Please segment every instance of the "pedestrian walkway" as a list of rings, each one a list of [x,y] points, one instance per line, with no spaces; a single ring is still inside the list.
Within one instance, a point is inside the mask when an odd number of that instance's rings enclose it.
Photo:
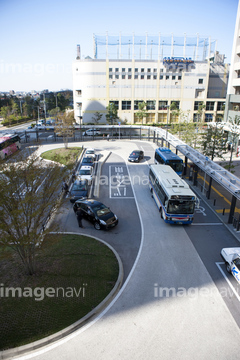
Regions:
[[[200,188],[191,184],[192,187],[195,192],[200,199],[211,208],[214,213],[219,219],[229,230],[235,237],[240,243],[240,228],[239,226],[239,231],[237,231],[237,224],[233,223],[234,224],[230,224],[228,223],[229,217],[229,209],[224,210],[226,209],[220,208],[218,209],[215,203],[215,199],[211,196],[209,200],[206,196],[207,195],[203,193]],[[232,156],[232,160],[230,170],[236,177],[240,178],[240,157],[237,156],[236,152],[233,152]],[[227,171],[230,160],[230,155],[231,157],[230,150],[228,153],[223,155],[223,156],[225,160],[219,159],[214,159],[214,161],[223,167],[225,167]],[[235,209],[235,215],[238,211],[238,209]]]

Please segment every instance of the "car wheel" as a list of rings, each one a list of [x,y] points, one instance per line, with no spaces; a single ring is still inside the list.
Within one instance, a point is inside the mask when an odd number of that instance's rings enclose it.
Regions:
[[[231,273],[231,267],[229,263],[226,263],[226,269],[228,273]]]
[[[94,227],[96,230],[100,230],[101,228],[99,223],[97,222],[94,223]]]
[[[161,207],[160,209],[160,213],[162,220],[163,218],[163,211]]]

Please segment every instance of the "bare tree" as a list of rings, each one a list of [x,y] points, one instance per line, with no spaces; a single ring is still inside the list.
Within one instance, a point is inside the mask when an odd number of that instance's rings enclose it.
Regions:
[[[54,131],[57,136],[62,136],[65,147],[66,149],[68,146],[68,144],[69,138],[73,137],[75,129],[74,126],[75,121],[74,119],[74,115],[73,111],[71,112],[69,112],[65,111],[65,112],[61,114],[57,117]]]
[[[36,248],[40,248],[45,239],[45,235],[51,231],[56,230],[56,225],[53,221],[46,227],[46,222],[53,210],[60,207],[60,202],[61,183],[66,169],[54,163],[49,163],[41,162],[36,155],[32,155],[26,159],[21,158],[20,162],[5,164],[0,164],[1,175],[0,180],[0,248],[10,247],[20,258],[28,275],[32,275],[35,271]]]

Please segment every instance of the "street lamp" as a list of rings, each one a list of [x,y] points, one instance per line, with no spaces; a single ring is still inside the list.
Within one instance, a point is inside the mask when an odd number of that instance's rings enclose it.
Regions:
[[[166,105],[167,111],[167,123],[166,138],[166,142],[168,138],[168,125],[169,113],[170,105]]]

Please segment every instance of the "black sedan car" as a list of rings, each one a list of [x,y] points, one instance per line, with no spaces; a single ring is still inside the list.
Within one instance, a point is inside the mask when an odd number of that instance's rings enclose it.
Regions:
[[[73,184],[70,191],[70,202],[73,203],[77,200],[80,199],[87,198],[88,196],[89,189],[88,182],[87,180],[76,180]]]
[[[128,161],[131,162],[138,162],[142,159],[144,158],[144,152],[141,150],[134,150],[129,156]]]
[[[109,229],[116,226],[118,223],[118,219],[116,215],[106,206],[102,203],[93,199],[88,199],[84,200],[77,200],[74,204],[73,209],[75,213],[80,208],[82,211],[83,218],[84,218],[88,220],[94,224],[95,229],[99,230],[102,229]]]

